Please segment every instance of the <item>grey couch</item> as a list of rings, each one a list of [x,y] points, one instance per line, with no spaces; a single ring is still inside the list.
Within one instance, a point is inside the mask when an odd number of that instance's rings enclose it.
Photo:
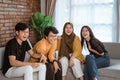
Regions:
[[[111,61],[110,67],[99,69],[100,80],[120,80],[120,43],[106,43],[104,44],[106,48],[109,52],[110,53]]]
[[[100,78],[99,76],[99,80],[120,80],[120,43],[104,43],[105,48],[106,46],[107,51],[109,51],[110,55],[110,59],[111,57],[110,62],[110,66],[105,68],[102,68],[98,70]],[[76,79],[75,79],[72,73],[71,74],[71,69],[69,69],[68,72],[67,79],[70,80],[78,80]]]
[[[120,80],[120,43],[104,43],[104,44],[106,48],[109,52],[110,53],[111,61],[110,67],[103,68],[98,70],[99,74],[100,75],[99,80]],[[0,80],[23,80],[23,77],[15,78],[11,78],[9,79],[3,76],[1,72],[2,60],[3,59],[4,47],[1,47],[0,50]],[[72,75],[72,70],[70,69],[68,69],[67,78],[67,80],[78,80],[76,79],[75,78],[73,74]],[[37,73],[34,73],[34,79],[32,80],[38,80],[37,77]],[[29,56],[27,53],[26,58],[27,61],[29,57]]]

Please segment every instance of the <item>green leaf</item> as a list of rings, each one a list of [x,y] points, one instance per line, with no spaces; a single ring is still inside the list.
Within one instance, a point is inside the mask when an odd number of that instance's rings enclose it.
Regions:
[[[44,31],[46,27],[54,25],[53,24],[53,22],[51,17],[49,16],[43,16],[40,12],[36,12],[30,19],[30,25],[35,29],[37,34],[38,34],[40,38],[43,38],[44,36]]]

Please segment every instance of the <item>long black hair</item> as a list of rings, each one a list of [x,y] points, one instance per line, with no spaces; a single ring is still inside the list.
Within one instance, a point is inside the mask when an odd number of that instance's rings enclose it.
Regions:
[[[83,47],[84,41],[84,37],[83,39],[82,32],[85,27],[86,28],[88,29],[90,35],[90,39],[96,38],[95,37],[90,27],[86,25],[82,27],[80,33],[81,39],[81,43]]]

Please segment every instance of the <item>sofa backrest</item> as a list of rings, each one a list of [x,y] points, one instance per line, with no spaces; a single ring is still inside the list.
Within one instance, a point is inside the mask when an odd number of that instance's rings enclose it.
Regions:
[[[112,43],[108,42],[110,43],[105,42],[104,45],[108,52],[109,52],[110,56],[110,58],[115,59],[120,59],[120,43]]]
[[[4,53],[3,55],[5,47],[0,47],[0,70],[2,67],[3,61],[3,57]]]

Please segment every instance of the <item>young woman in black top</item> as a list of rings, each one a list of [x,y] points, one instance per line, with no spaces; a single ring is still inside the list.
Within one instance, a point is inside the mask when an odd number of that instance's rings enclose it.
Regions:
[[[110,64],[110,60],[109,55],[104,46],[103,43],[96,38],[95,38],[93,33],[89,26],[83,26],[81,29],[81,34],[80,32],[81,38],[82,47],[84,45],[84,41],[86,42],[88,50],[89,50],[90,54],[86,56],[85,66],[84,70],[85,68],[84,72],[85,80],[98,80],[98,74],[97,69],[109,66]]]

